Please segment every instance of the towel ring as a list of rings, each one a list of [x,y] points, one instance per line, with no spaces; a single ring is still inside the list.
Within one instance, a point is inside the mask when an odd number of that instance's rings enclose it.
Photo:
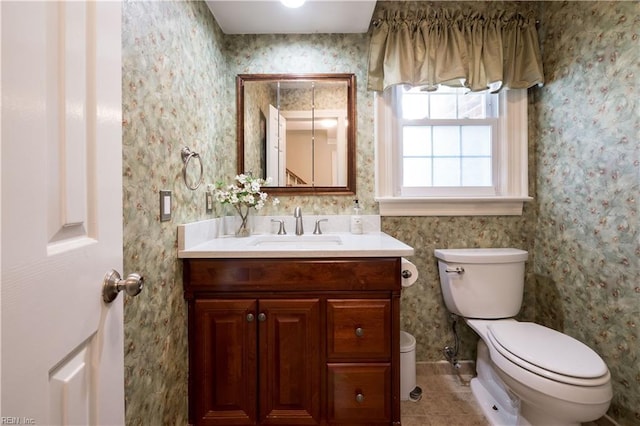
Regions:
[[[202,161],[199,154],[190,150],[187,146],[181,149],[181,158],[184,163],[183,170],[183,176],[185,184],[190,190],[195,190],[199,187],[203,180],[203,166]],[[199,178],[197,179],[197,183],[193,186],[189,184],[187,176],[187,169],[190,162],[192,158],[196,158],[199,162],[200,170]]]

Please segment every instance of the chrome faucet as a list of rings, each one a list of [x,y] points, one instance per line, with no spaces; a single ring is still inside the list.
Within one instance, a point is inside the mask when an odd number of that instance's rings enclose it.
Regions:
[[[303,224],[302,220],[302,216],[301,207],[296,207],[294,211],[294,216],[296,220],[295,230],[295,234],[299,236],[304,234]]]

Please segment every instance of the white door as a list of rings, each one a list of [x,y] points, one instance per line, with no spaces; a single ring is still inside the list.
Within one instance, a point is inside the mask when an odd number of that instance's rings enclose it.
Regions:
[[[287,186],[286,175],[286,167],[285,163],[286,157],[286,120],[273,105],[269,105],[269,117],[267,121],[267,177],[273,178],[273,186]]]
[[[121,41],[121,5],[117,2],[11,2],[1,1],[1,43],[1,242],[1,382],[0,417],[3,423],[49,425],[68,424],[86,425],[91,424],[124,425],[123,338],[123,295],[110,304],[103,302],[101,293],[104,275],[112,268],[122,272]]]
[[[278,140],[279,136],[278,117],[279,116],[278,111],[274,106],[269,105],[269,115],[267,121],[267,129],[266,133],[267,137],[267,160],[266,173],[267,177],[271,177],[273,180],[272,186],[285,186],[284,182],[280,180],[280,176],[278,172],[279,154]]]
[[[279,114],[278,116],[279,120],[278,135],[279,133],[278,146],[278,174],[280,185],[284,186],[288,185],[287,178],[286,152],[287,146],[287,120],[283,115]]]

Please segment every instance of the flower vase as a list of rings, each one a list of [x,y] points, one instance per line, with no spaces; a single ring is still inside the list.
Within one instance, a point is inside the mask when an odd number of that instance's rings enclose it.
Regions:
[[[236,222],[237,227],[235,234],[236,237],[246,237],[250,236],[251,232],[250,221],[250,207],[246,205],[240,204],[235,206],[236,210],[238,214],[238,219]]]

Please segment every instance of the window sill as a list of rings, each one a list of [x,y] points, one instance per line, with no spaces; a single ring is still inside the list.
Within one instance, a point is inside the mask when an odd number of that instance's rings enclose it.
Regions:
[[[400,197],[376,197],[375,199],[379,204],[380,216],[475,216],[522,215],[523,204],[534,199],[532,197],[509,196],[505,197]]]

